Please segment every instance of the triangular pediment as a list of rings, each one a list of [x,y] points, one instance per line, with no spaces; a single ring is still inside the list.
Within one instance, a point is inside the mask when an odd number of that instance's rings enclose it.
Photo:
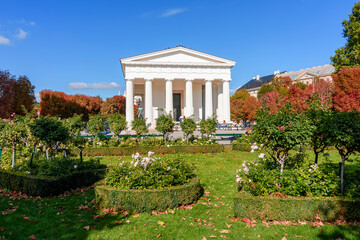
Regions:
[[[147,64],[145,63],[154,64],[177,64],[175,63],[184,64],[198,64],[227,65],[232,66],[236,65],[234,61],[208,54],[190,49],[183,47],[174,47],[176,48],[171,48],[159,51],[149,53],[135,56],[127,58],[121,59],[122,64],[127,63],[131,64],[132,63],[138,63]]]

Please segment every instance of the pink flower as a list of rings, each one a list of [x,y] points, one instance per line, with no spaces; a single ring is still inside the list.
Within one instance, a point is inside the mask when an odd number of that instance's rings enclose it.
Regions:
[[[279,129],[282,130],[285,128],[282,126],[280,126]]]
[[[287,125],[290,127],[292,127],[292,125],[290,124]]]

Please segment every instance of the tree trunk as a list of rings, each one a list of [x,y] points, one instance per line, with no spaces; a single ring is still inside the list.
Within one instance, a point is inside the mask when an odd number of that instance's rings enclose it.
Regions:
[[[16,163],[16,148],[17,147],[13,146],[13,150],[12,161],[12,167],[14,167]]]
[[[317,166],[318,162],[318,158],[319,152],[318,153],[315,149],[314,154],[315,152],[315,163]]]
[[[280,173],[282,176],[284,165],[284,163],[282,161],[281,166]]]
[[[53,149],[51,146],[50,153],[50,163],[52,161],[52,157]]]
[[[48,148],[46,148],[46,159],[49,160],[49,157]]]
[[[341,156],[342,158],[342,162],[340,171],[341,183],[341,194],[344,194],[344,171],[345,159],[346,161],[345,156]]]

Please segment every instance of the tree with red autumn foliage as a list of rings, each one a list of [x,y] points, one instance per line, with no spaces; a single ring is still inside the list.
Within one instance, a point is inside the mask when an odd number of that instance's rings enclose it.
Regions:
[[[270,114],[273,114],[279,111],[280,108],[284,107],[284,103],[281,99],[278,92],[276,91],[272,91],[274,92],[268,92],[263,95],[260,100],[261,105],[263,109],[267,110]]]
[[[102,103],[101,108],[101,114],[112,114],[116,113],[125,114],[126,97],[117,95],[111,98],[107,98],[105,102]]]
[[[250,95],[247,91],[246,89],[242,89],[238,91],[230,98],[230,99],[231,119],[234,120],[238,121],[243,120],[245,116],[243,112],[242,113],[242,108],[244,105],[246,99],[250,97]]]
[[[336,74],[332,75],[334,83],[334,93],[333,100],[334,108],[338,111],[347,111],[345,112],[355,111],[360,113],[360,67],[348,68],[344,67]]]
[[[307,101],[310,99],[312,92],[310,88],[303,89],[299,87],[295,84],[292,84],[289,89],[287,94],[281,101],[285,103],[288,102],[290,103],[292,107],[292,111],[297,112],[302,112],[308,110],[309,108]]]
[[[0,117],[4,118],[8,118],[13,113],[20,115],[25,115],[26,111],[30,112],[35,102],[34,87],[26,76],[20,76],[17,78],[9,73],[8,71],[0,71]]]

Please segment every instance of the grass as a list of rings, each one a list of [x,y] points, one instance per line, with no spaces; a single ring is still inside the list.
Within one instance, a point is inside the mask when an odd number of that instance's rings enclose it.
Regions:
[[[67,196],[62,196],[50,198],[20,198],[16,196],[3,193],[0,194],[0,212],[18,206],[14,212],[4,215],[0,214],[0,238],[5,239],[29,239],[33,234],[36,239],[168,239],[209,239],[216,236],[216,238],[241,239],[287,239],[359,239],[360,227],[351,225],[326,225],[319,228],[308,224],[292,226],[282,225],[272,225],[268,226],[258,222],[255,227],[250,227],[245,223],[239,220],[233,222],[233,197],[236,193],[235,178],[235,170],[241,165],[242,161],[257,158],[258,153],[247,153],[227,150],[223,153],[213,154],[177,154],[187,160],[195,164],[197,168],[196,174],[200,177],[205,193],[198,203],[186,209],[179,208],[160,215],[152,214],[145,214],[127,215],[123,212],[107,214],[101,209],[97,209],[91,202],[94,198],[94,191],[90,189],[76,192]],[[110,164],[116,164],[121,160],[129,160],[131,157],[104,157],[101,163]],[[337,162],[340,158],[333,151],[330,155],[331,161]],[[358,162],[355,160],[347,164],[358,166]],[[318,162],[325,161],[321,157]]]

